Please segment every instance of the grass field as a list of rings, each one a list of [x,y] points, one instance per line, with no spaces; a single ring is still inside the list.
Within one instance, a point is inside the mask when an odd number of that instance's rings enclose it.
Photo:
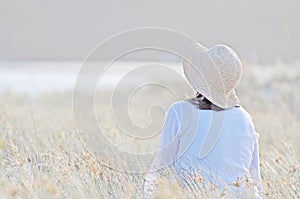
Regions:
[[[132,174],[111,169],[104,164],[107,160],[95,157],[84,147],[77,133],[73,115],[72,102],[72,92],[46,93],[33,98],[24,94],[17,94],[8,91],[1,94],[0,103],[0,198],[143,198],[142,186],[144,174]],[[257,130],[260,134],[260,155],[264,198],[300,198],[300,131],[300,98],[299,94],[300,80],[300,67],[277,65],[275,66],[250,66],[245,69],[243,78],[238,88],[238,92],[241,103],[252,115]],[[105,123],[104,127],[105,133],[125,149],[139,151],[155,149],[159,136],[145,142],[133,142],[125,138],[113,124],[109,115],[110,107],[108,103],[104,102],[96,107],[100,117]],[[155,96],[168,96],[162,91],[149,90],[147,95],[143,94],[129,105],[132,117],[139,120],[141,124],[146,124],[150,118],[141,111],[144,103],[150,104]],[[181,191],[176,183],[169,183],[162,181],[163,191],[156,198],[185,198],[187,193]],[[202,196],[212,196],[207,192],[202,192]],[[170,103],[176,99],[169,98]],[[163,114],[159,114],[159,118],[163,118]]]

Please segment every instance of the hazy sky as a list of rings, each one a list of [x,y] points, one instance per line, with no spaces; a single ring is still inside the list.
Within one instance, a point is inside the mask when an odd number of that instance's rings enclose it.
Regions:
[[[147,26],[155,26],[174,29],[189,35],[205,45],[210,46],[217,43],[225,43],[235,48],[244,60],[256,63],[269,63],[280,59],[291,61],[300,59],[300,1],[294,0],[267,0],[254,1],[250,0],[223,0],[203,1],[197,0],[193,1],[157,0],[146,1],[138,0],[128,1],[104,0],[84,0],[28,0],[24,1],[8,0],[0,0],[0,60],[29,60],[33,59],[44,60],[83,60],[91,49],[108,37],[121,31],[133,28]]]

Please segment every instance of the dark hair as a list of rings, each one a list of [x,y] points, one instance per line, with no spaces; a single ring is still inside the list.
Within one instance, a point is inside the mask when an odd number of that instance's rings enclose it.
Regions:
[[[208,110],[221,111],[225,109],[221,108],[214,104],[206,98],[201,94],[198,92],[197,92],[195,97],[191,98],[188,99],[189,103],[190,102],[198,108],[202,110]]]

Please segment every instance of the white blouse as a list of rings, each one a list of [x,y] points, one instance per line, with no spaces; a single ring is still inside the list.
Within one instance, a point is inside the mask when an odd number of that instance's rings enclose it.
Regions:
[[[251,117],[247,111],[241,107],[235,107],[221,111],[203,110],[199,109],[194,105],[187,101],[181,101],[171,105],[166,114],[159,144],[156,156],[151,168],[145,178],[144,188],[145,196],[148,197],[159,187],[155,187],[155,180],[156,176],[155,171],[166,167],[173,167],[177,171],[185,171],[185,173],[200,173],[205,182],[214,184],[221,191],[229,187],[238,180],[247,177],[255,183],[256,195],[261,196],[262,189],[260,176],[258,146],[258,139],[259,135],[255,131]],[[179,178],[184,178],[179,172]]]

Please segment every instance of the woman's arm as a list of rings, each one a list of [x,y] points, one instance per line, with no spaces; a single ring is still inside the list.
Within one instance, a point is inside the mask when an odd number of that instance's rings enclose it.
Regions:
[[[252,156],[252,162],[249,170],[250,174],[252,177],[258,189],[258,192],[261,197],[262,197],[262,186],[260,173],[260,169],[259,152],[258,141],[257,139],[254,146],[254,150]]]
[[[146,174],[144,184],[144,194],[145,198],[150,198],[153,196],[154,192],[158,190],[157,183],[159,175],[157,171],[163,168],[170,166],[173,162],[175,160],[178,146],[178,141],[177,136],[179,124],[178,117],[175,110],[171,106],[166,114],[165,119],[161,133],[160,141],[158,147],[157,151],[156,156],[148,173]]]

